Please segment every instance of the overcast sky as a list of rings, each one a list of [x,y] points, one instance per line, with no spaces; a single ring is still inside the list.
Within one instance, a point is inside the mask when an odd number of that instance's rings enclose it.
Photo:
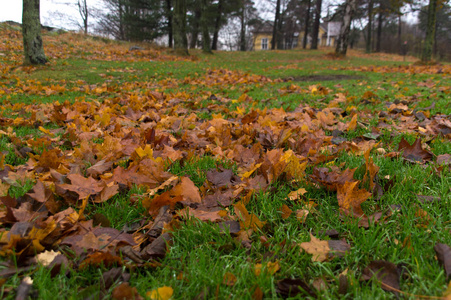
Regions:
[[[77,6],[76,7],[77,0],[40,0],[40,9],[41,21],[43,25],[58,27],[62,27],[66,29],[78,29],[77,21],[80,21],[80,17]],[[21,23],[22,21],[22,0],[0,0],[0,22],[9,20]],[[102,1],[88,0],[88,6],[97,5]]]

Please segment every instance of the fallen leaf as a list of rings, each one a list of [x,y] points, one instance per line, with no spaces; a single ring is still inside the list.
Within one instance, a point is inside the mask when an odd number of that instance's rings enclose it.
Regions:
[[[413,162],[419,163],[423,163],[427,161],[431,161],[433,157],[432,153],[424,149],[423,148],[421,144],[421,140],[420,138],[416,139],[414,143],[411,145],[403,138],[402,137],[398,147],[398,151],[402,151],[402,156],[407,160]]]
[[[451,275],[451,247],[445,244],[439,243],[437,243],[434,247],[435,253],[436,251],[437,258],[440,263],[444,268],[446,276],[448,279]]]
[[[226,272],[223,277],[223,284],[227,285],[228,286],[234,286],[237,281],[237,280],[236,276],[232,273],[228,272]]]
[[[304,281],[300,279],[295,279],[287,278],[281,280],[277,282],[276,293],[285,298],[295,297],[299,295],[305,297],[311,297],[316,298],[316,294]]]
[[[165,286],[153,290],[146,293],[146,296],[152,300],[168,300],[172,297],[174,292],[172,287]]]
[[[362,280],[369,280],[374,278],[381,283],[382,289],[393,292],[397,295],[400,288],[399,281],[399,275],[398,270],[396,265],[390,262],[380,260],[376,260],[371,262],[362,272]]]
[[[323,241],[318,239],[311,234],[310,233],[311,241],[309,242],[304,242],[300,244],[301,248],[308,253],[313,255],[312,257],[312,261],[315,262],[322,262],[327,260],[330,250],[328,241]]]
[[[295,200],[299,200],[301,196],[308,192],[307,191],[305,188],[300,188],[299,190],[293,191],[288,194],[288,198],[293,201]]]
[[[346,211],[349,211],[361,216],[364,215],[363,211],[360,204],[367,200],[371,195],[371,193],[358,187],[359,181],[355,181],[353,182],[346,182],[342,185],[338,185],[337,195],[338,203],[340,208]]]
[[[112,299],[117,300],[141,300],[143,299],[139,294],[136,288],[135,287],[131,287],[128,282],[126,282],[122,283],[113,289],[112,295]]]

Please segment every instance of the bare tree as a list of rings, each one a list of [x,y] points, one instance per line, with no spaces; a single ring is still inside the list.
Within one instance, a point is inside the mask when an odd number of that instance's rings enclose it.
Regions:
[[[356,10],[357,0],[346,0],[345,5],[344,13],[339,35],[335,52],[336,55],[341,56],[345,56],[346,54],[349,41],[350,34],[350,30],[352,19]]]
[[[43,43],[41,35],[40,12],[40,0],[23,0],[23,11],[22,24],[23,22],[22,31],[23,35],[24,57],[24,65],[35,64],[45,64],[47,61],[44,51],[43,47]]]
[[[173,26],[174,45],[174,49],[178,54],[183,55],[189,55],[188,48],[188,43],[186,31],[186,10],[187,12],[186,4],[186,0],[175,0],[174,3]]]
[[[87,0],[78,0],[77,3],[78,8],[80,15],[82,19],[84,34],[87,35],[88,33],[88,22],[89,12],[87,2]]]

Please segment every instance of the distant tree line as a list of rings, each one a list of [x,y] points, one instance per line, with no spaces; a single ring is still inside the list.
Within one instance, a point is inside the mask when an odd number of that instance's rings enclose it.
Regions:
[[[359,36],[363,37],[364,47],[368,53],[382,51],[404,53],[408,51],[419,55],[423,61],[428,62],[433,58],[450,58],[451,34],[451,9],[448,0],[432,0],[426,5],[418,0],[344,0],[334,7],[328,7],[328,16],[321,18],[323,7],[322,0],[264,0],[273,15],[271,49],[286,49],[293,45],[298,33],[303,32],[302,46],[306,49],[308,36],[311,40],[310,49],[317,49],[320,23],[332,21],[341,23],[340,33],[337,39],[335,53],[340,56],[346,55],[348,47],[356,44]],[[89,18],[94,10],[98,21],[95,31],[121,40],[136,41],[152,41],[165,38],[169,47],[173,48],[179,54],[188,55],[188,48],[202,48],[207,54],[220,48],[220,31],[226,32],[230,49],[245,51],[252,48],[252,33],[262,28],[268,22],[261,18],[254,2],[250,0],[102,0],[108,8],[102,12],[91,9],[85,0],[73,0],[78,7],[82,22],[81,26],[85,34],[88,34]],[[25,64],[46,63],[40,35],[39,8],[39,0],[23,0],[23,28]],[[419,15],[418,26],[402,22],[402,16],[409,11],[417,11]]]

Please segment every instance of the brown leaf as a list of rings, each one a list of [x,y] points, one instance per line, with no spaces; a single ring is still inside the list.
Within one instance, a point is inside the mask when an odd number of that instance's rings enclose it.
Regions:
[[[223,193],[219,190],[215,190],[217,191],[212,195],[209,195],[205,196],[203,200],[203,204],[208,208],[213,208],[221,206],[224,207],[228,207],[232,202],[233,194],[232,190],[228,190]]]
[[[393,292],[393,293],[397,294],[400,288],[399,281],[399,275],[398,270],[396,265],[390,262],[379,260],[377,260],[372,262],[363,270],[362,275],[362,280],[369,280],[372,278],[374,278],[381,283],[381,286],[384,290]]]
[[[433,157],[432,153],[422,148],[421,141],[419,137],[411,146],[403,137],[400,142],[398,147],[398,151],[403,151],[402,156],[407,160],[413,162],[419,163],[423,163],[427,161],[431,161]]]
[[[283,204],[281,208],[279,208],[279,212],[281,212],[282,219],[284,219],[284,220],[290,217],[293,212],[286,204]]]
[[[184,204],[188,205],[193,204],[199,204],[202,202],[199,190],[194,184],[188,177],[183,177],[180,183],[173,188],[170,192],[171,196],[175,197],[180,196],[181,196],[184,202]]]
[[[99,161],[92,166],[87,169],[87,175],[96,177],[102,174],[111,169],[113,162],[111,161],[110,161],[103,160]]]
[[[441,265],[443,265],[447,279],[451,276],[451,247],[445,244],[439,243],[437,243],[434,247],[435,253],[436,251],[437,258]]]
[[[240,220],[240,224],[242,228],[251,228],[255,230],[263,228],[266,222],[261,222],[258,217],[254,214],[252,213],[250,214],[242,202],[237,202],[234,206],[236,215],[237,215]]]
[[[59,185],[60,188],[74,192],[78,195],[78,199],[81,200],[86,198],[92,195],[95,195],[101,192],[105,188],[101,182],[97,181],[91,177],[85,179],[82,175],[76,174],[70,174],[66,177],[71,181],[71,184],[63,184]]]
[[[445,154],[437,156],[437,161],[436,159],[437,164],[442,165],[451,165],[451,155],[449,154]]]
[[[313,174],[309,176],[313,180],[324,186],[331,191],[337,191],[338,187],[343,185],[347,182],[352,182],[357,181],[353,177],[356,169],[345,169],[342,173],[338,173],[333,171],[329,171],[329,168],[316,168],[316,166],[313,170]]]
[[[86,259],[85,259],[80,263],[79,270],[82,270],[90,266],[99,267],[104,266],[107,268],[112,267],[110,266],[116,265],[120,266],[122,265],[122,261],[121,257],[112,254],[108,252],[94,252],[96,253],[89,254]]]
[[[228,272],[224,274],[223,279],[223,284],[227,285],[228,286],[234,286],[237,280],[236,276],[232,273]]]
[[[117,281],[119,280],[123,282],[128,282],[130,278],[130,274],[123,272],[125,271],[121,268],[112,268],[102,274],[102,278],[101,282],[104,289],[107,290]]]
[[[233,179],[234,175],[232,170],[225,170],[222,172],[220,172],[216,170],[211,170],[207,171],[207,180],[217,187],[230,186],[234,184],[237,180]]]
[[[161,235],[150,244],[145,247],[141,252],[141,256],[146,260],[152,258],[152,259],[159,258],[163,258],[165,257],[168,250],[168,246],[170,245],[172,240],[172,236],[168,233],[165,233]]]
[[[360,204],[367,200],[371,195],[368,191],[358,188],[359,181],[354,182],[347,182],[342,185],[338,186],[337,195],[338,203],[341,209],[347,211],[351,211],[358,215],[364,215],[363,211]]]
[[[117,300],[141,300],[143,299],[139,294],[136,288],[135,287],[131,287],[128,282],[124,282],[119,285],[119,286],[115,287],[112,293],[112,299]]]
[[[368,180],[369,184],[369,190],[372,192],[376,184],[374,180],[380,168],[376,165],[373,162],[372,158],[370,158],[370,153],[371,149],[369,149],[364,153],[366,170],[364,177],[362,181],[365,184]]]
[[[187,207],[177,212],[177,214],[184,218],[194,217],[197,218],[202,221],[207,221],[216,222],[222,220],[222,218],[224,211],[218,210],[210,211],[206,211],[199,209],[193,209],[189,207]]]
[[[14,299],[19,300],[24,300],[29,299],[30,294],[33,283],[33,281],[30,276],[26,276],[21,282],[17,289],[16,298]]]
[[[287,278],[281,280],[277,282],[277,285],[276,292],[284,298],[295,297],[299,295],[300,295],[304,297],[309,296],[315,298],[316,298],[316,294],[305,282],[300,279],[295,279]]]

